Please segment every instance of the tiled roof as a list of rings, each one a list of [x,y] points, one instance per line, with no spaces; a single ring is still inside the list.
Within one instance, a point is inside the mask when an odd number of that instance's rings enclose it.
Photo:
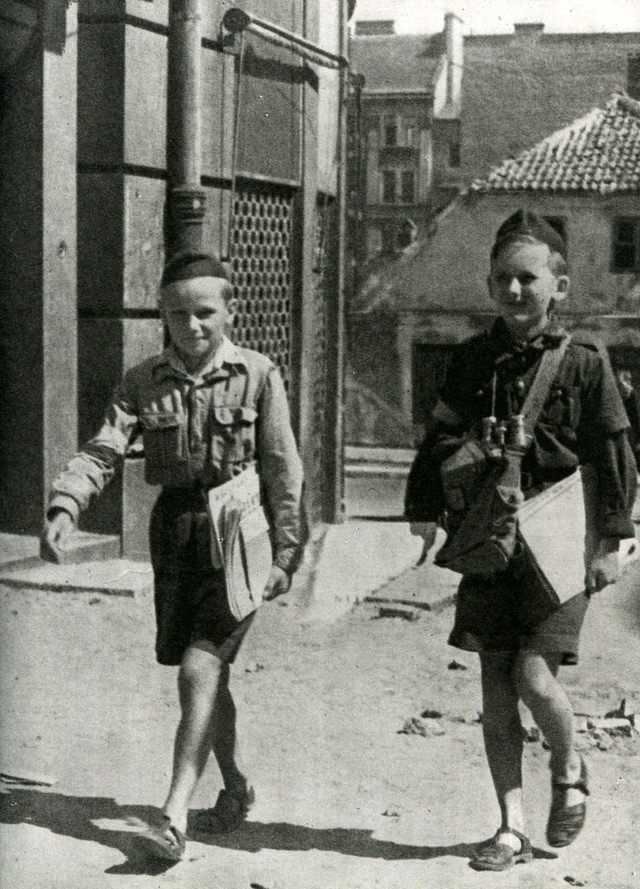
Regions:
[[[557,131],[531,148],[493,168],[486,177],[474,180],[469,189],[475,192],[552,191],[568,192],[585,191],[605,194],[618,191],[640,191],[640,103],[625,96],[613,96],[604,109],[596,108],[566,127]]]
[[[365,77],[364,93],[373,92],[405,92],[414,93],[419,90],[431,93],[444,49],[443,34],[430,35],[396,35],[368,37],[359,37],[352,39],[350,51],[352,69]]]

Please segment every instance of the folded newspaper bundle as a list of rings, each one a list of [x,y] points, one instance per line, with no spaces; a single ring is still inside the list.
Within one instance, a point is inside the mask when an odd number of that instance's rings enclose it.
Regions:
[[[592,466],[584,466],[521,505],[518,514],[520,532],[530,552],[558,600],[558,604],[562,604],[585,590],[585,574],[597,544],[595,515],[597,492],[597,479]]]
[[[263,591],[272,566],[272,551],[268,520],[261,504],[259,476],[254,464],[234,478],[208,492],[207,503],[211,534],[211,553],[213,566],[223,569],[229,606],[232,614],[237,620],[241,620],[259,607],[262,602]]]

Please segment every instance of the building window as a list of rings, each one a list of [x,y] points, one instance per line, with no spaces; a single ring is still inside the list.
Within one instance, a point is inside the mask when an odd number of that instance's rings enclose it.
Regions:
[[[399,249],[403,250],[416,240],[418,233],[418,226],[408,217],[406,217],[401,224],[399,228],[396,240],[396,244]]]
[[[380,117],[376,115],[367,115],[365,126],[364,128],[370,140],[377,144],[379,139],[380,125]]]
[[[367,242],[367,254],[368,258],[382,250],[382,233],[379,227],[372,225],[367,228],[366,238]]]
[[[411,170],[403,170],[401,174],[401,202],[406,204],[415,203],[415,173]]]
[[[407,118],[404,122],[404,137],[405,135],[404,144],[408,147],[417,147],[417,122],[415,118]]]
[[[386,146],[396,146],[398,143],[398,125],[396,117],[383,117],[383,144]]]
[[[386,204],[395,203],[396,199],[396,175],[395,170],[382,170],[382,203]]]
[[[634,217],[620,217],[614,220],[613,233],[612,264],[612,272],[632,272],[640,269],[640,216]]]
[[[445,132],[448,134],[448,164],[449,168],[459,168],[461,165],[461,123],[459,119],[448,121]]]
[[[391,254],[395,253],[397,246],[397,230],[395,224],[390,224],[382,226],[381,237],[382,242],[381,247],[382,254]]]
[[[410,204],[415,203],[416,197],[415,172],[412,170],[406,170],[398,171],[394,169],[381,170],[382,177],[381,184],[381,203],[386,204],[393,204],[397,203]]]

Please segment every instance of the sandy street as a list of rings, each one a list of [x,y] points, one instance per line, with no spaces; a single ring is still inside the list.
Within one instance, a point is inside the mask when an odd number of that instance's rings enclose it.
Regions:
[[[245,755],[258,797],[248,823],[233,835],[216,838],[192,834],[185,861],[167,868],[142,858],[135,841],[136,826],[162,801],[168,782],[172,739],[177,719],[174,670],[154,664],[152,603],[149,599],[0,589],[2,640],[2,770],[26,776],[42,773],[56,783],[49,785],[2,784],[1,889],[93,889],[97,887],[213,889],[461,889],[465,887],[630,889],[640,885],[639,809],[640,749],[637,730],[617,734],[586,727],[578,736],[589,767],[592,789],[585,831],[574,845],[557,856],[544,845],[544,830],[550,794],[545,751],[539,739],[526,743],[525,788],[536,860],[497,876],[475,873],[466,864],[471,847],[495,832],[498,815],[482,750],[477,658],[446,647],[452,607],[438,604],[445,596],[436,568],[408,570],[383,590],[386,599],[410,598],[420,584],[435,607],[413,620],[379,616],[379,604],[363,603],[332,624],[306,623],[300,595],[266,605],[253,627],[235,666],[233,685],[239,706]],[[640,563],[634,563],[618,586],[596,596],[587,618],[580,666],[563,670],[577,714],[600,717],[626,699],[628,712],[640,712]],[[194,810],[213,804],[220,785],[217,771],[211,763],[194,800]],[[413,718],[408,734],[399,732]]]

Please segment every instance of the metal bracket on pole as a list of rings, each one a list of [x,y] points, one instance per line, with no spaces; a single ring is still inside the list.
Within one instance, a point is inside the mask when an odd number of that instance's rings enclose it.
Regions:
[[[290,50],[311,63],[334,69],[349,68],[349,60],[344,56],[333,53],[302,37],[290,31],[272,23],[254,16],[236,7],[232,7],[225,13],[222,23],[225,29],[233,34],[247,32],[254,34],[277,46]]]

